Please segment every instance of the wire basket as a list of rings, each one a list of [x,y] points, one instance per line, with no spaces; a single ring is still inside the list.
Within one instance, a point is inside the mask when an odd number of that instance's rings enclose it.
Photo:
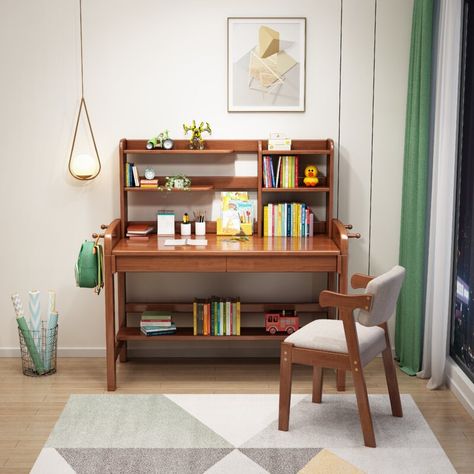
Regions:
[[[48,323],[42,320],[41,329],[36,331],[30,330],[25,334],[19,327],[18,329],[19,335],[23,374],[29,376],[37,376],[50,375],[56,373],[57,345],[58,324],[53,328],[48,328]]]

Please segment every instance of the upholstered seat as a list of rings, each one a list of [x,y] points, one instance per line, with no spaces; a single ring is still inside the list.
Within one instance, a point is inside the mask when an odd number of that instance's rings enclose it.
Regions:
[[[285,343],[291,343],[295,347],[341,353],[348,353],[347,343],[342,320],[315,320],[300,329],[285,339]],[[386,348],[385,333],[383,329],[377,326],[369,327],[356,323],[356,327],[362,364],[365,366],[369,362]]]

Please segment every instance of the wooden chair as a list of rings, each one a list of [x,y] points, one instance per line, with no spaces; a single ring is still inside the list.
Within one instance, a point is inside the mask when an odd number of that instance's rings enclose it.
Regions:
[[[394,312],[405,274],[405,268],[396,265],[393,269],[375,278],[370,276],[358,274],[353,275],[351,282],[353,288],[365,288],[365,294],[349,295],[326,291],[320,292],[320,306],[339,308],[339,320],[316,320],[306,325],[285,339],[281,346],[279,418],[279,430],[288,431],[290,408],[292,369],[293,363],[313,366],[313,387],[312,402],[321,404],[323,379],[323,367],[347,370],[352,372],[360,419],[365,445],[374,448],[376,444],[363,369],[373,358],[382,352],[385,373],[393,416],[403,417],[396,373],[392,356],[387,325],[387,321]],[[358,308],[358,314],[353,314]]]

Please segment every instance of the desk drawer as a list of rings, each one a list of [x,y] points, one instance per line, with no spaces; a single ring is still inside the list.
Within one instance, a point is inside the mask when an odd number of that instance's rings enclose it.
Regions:
[[[126,257],[117,256],[116,259],[116,271],[119,272],[226,272],[226,257],[165,257],[148,257],[144,256]]]
[[[295,256],[270,256],[266,257],[227,257],[227,272],[337,272],[337,256],[293,257]]]

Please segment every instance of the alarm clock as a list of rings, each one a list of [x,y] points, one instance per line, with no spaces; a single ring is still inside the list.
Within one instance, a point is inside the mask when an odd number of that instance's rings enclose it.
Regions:
[[[146,168],[144,172],[145,179],[150,180],[155,178],[155,172],[153,168]]]
[[[173,140],[171,138],[167,138],[163,141],[162,145],[165,150],[171,150],[173,148],[174,144]]]

